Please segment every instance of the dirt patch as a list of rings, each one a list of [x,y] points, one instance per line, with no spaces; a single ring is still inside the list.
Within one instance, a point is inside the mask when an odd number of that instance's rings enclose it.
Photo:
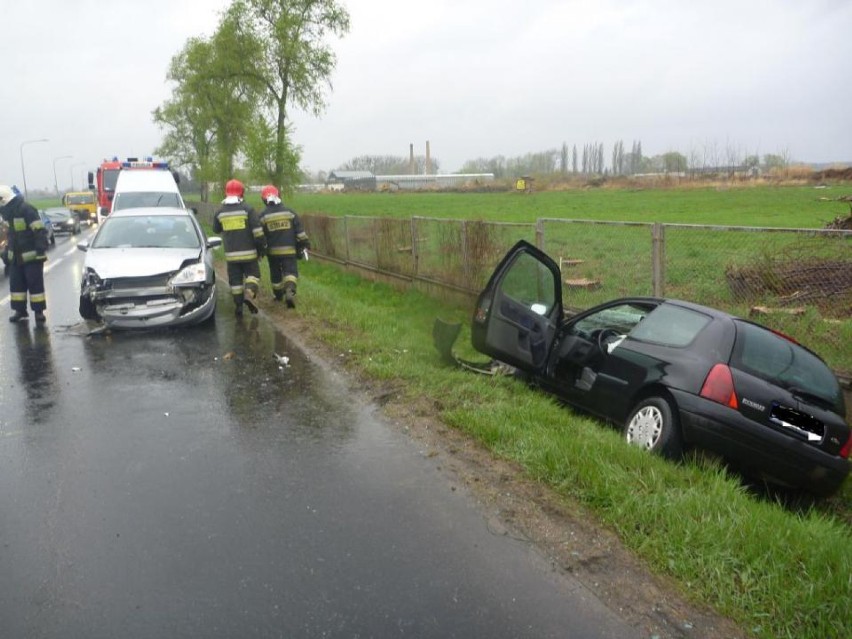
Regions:
[[[653,574],[646,565],[623,547],[617,536],[598,524],[593,515],[544,486],[527,478],[517,465],[495,457],[477,442],[439,421],[439,407],[435,400],[423,396],[417,402],[404,401],[398,387],[389,382],[377,383],[366,380],[353,365],[341,361],[340,354],[318,338],[315,324],[274,303],[261,303],[262,310],[298,346],[323,365],[341,372],[352,390],[380,406],[390,425],[418,442],[430,457],[436,458],[451,481],[463,486],[478,500],[493,532],[526,541],[546,557],[555,570],[572,575],[637,630],[637,636],[661,639],[715,639],[722,637],[733,639],[749,636],[729,620],[687,600],[672,583]]]

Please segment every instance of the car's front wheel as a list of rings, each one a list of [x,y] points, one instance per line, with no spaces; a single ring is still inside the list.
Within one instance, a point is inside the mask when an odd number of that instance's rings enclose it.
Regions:
[[[627,442],[672,459],[681,458],[683,449],[680,429],[676,414],[668,400],[662,397],[649,397],[638,403],[626,421],[624,431]]]
[[[86,320],[94,320],[96,321],[100,319],[94,304],[88,296],[81,295],[79,302],[79,313],[82,318]]]

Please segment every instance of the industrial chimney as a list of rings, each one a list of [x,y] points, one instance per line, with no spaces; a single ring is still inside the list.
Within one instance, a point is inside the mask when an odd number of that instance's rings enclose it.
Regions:
[[[425,173],[428,175],[432,174],[431,156],[430,149],[430,143],[427,139],[426,144],[426,162]]]

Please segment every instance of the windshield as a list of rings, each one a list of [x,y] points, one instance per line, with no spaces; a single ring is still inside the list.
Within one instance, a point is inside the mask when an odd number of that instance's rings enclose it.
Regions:
[[[119,171],[118,169],[108,169],[103,171],[103,185],[104,191],[114,191],[118,177]]]
[[[70,211],[61,209],[48,209],[44,212],[50,220],[55,221],[62,221],[70,217]]]
[[[113,201],[112,210],[115,211],[126,209],[148,207],[158,207],[183,208],[183,204],[180,199],[178,194],[173,192],[124,192],[117,193]]]
[[[94,203],[94,198],[93,194],[70,194],[66,196],[66,204],[90,204]]]
[[[200,248],[201,239],[194,225],[188,216],[155,215],[151,216],[109,217],[93,241],[92,248]]]

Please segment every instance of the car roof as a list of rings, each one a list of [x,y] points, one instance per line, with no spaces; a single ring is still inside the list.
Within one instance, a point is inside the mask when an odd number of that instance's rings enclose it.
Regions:
[[[107,219],[114,218],[137,217],[164,216],[177,216],[192,217],[192,212],[188,209],[176,207],[141,207],[137,208],[121,209],[111,213]]]

